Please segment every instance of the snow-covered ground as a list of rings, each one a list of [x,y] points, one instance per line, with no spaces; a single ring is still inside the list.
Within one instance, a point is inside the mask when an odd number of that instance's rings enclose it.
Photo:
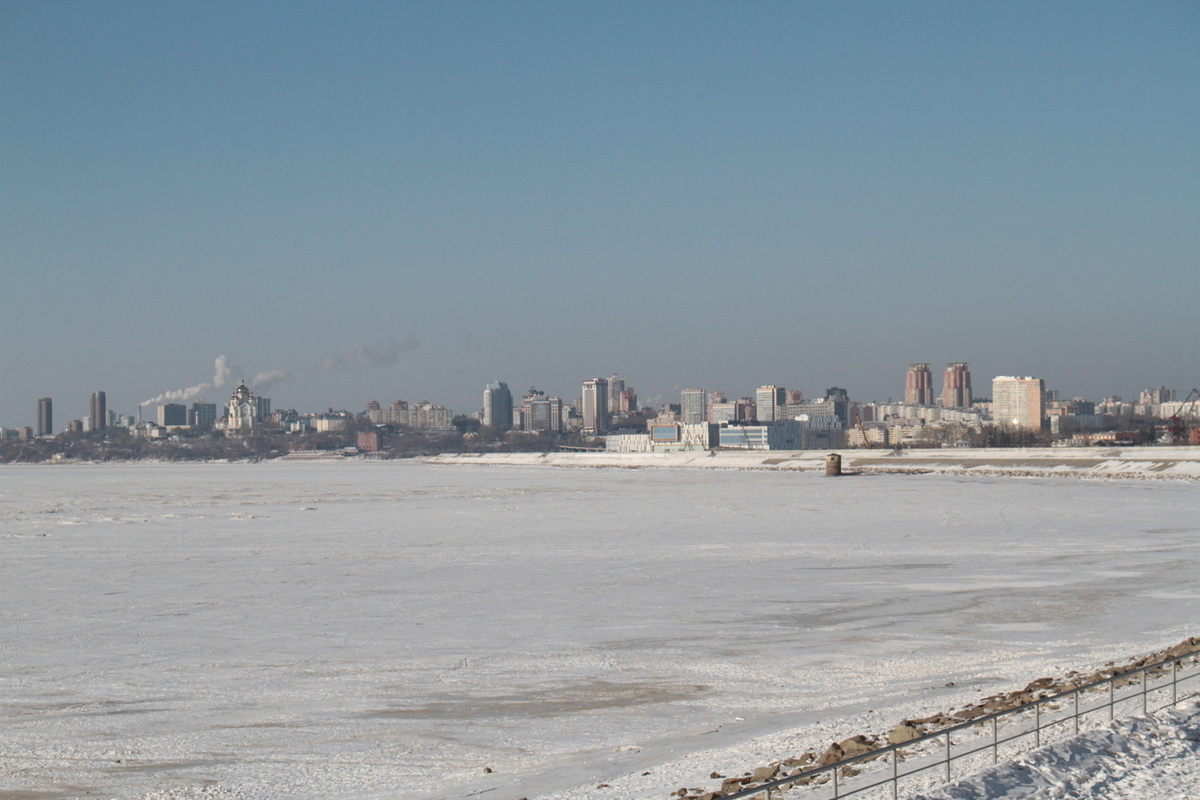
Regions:
[[[1020,798],[1042,800],[1085,798],[1092,800],[1200,799],[1200,704],[1191,700],[1176,708],[1152,715],[1120,719],[1102,730],[1095,730],[1012,759],[936,791],[914,796],[912,800],[986,800],[990,798]]]
[[[0,473],[0,797],[251,798],[663,798],[680,787],[715,787],[709,773],[734,774],[853,734],[885,731],[901,719],[940,711],[1041,677],[1137,656],[1195,634],[1200,584],[1200,488],[1194,481],[864,474],[829,480],[816,471],[615,470],[349,461],[242,464],[7,466]],[[1178,797],[1176,790],[1105,797]],[[1137,747],[1111,748],[1144,762]]]

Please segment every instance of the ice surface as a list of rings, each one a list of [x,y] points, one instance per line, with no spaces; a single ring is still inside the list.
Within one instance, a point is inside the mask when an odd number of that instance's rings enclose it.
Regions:
[[[660,798],[682,786],[708,786],[712,770],[732,774],[853,733],[884,731],[901,718],[932,712],[1048,674],[1135,656],[1195,634],[1200,489],[1191,482],[870,474],[829,480],[814,472],[761,472],[682,469],[598,470],[349,462],[6,466],[0,475],[0,796],[57,797],[401,797]]]

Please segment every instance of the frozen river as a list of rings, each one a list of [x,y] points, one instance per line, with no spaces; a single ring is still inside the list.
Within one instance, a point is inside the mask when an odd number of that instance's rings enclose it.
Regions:
[[[881,475],[827,479],[813,472],[438,466],[414,462],[6,466],[0,472],[0,798],[76,797],[410,798],[660,798],[719,769],[734,772],[836,736],[887,729],[903,716],[935,711],[1048,674],[1134,656],[1195,634],[1200,585],[1200,486],[1193,482]]]

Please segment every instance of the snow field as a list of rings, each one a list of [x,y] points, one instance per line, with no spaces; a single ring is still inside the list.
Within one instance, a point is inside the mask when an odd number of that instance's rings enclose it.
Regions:
[[[904,717],[922,716],[1048,675],[1142,654],[1194,634],[1200,496],[1194,483],[865,474],[831,481],[814,472],[598,470],[430,465],[412,462],[293,463],[10,466],[0,472],[0,791],[51,797],[405,797],[654,798],[684,786],[709,786],[711,771],[733,774],[857,733],[884,732]]]

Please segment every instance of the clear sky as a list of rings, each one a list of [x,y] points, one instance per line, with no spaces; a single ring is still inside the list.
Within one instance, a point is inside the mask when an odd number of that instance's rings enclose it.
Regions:
[[[361,409],[368,400],[431,400],[463,413],[478,410],[485,383],[504,379],[516,393],[533,385],[573,402],[584,378],[621,373],[645,403],[674,401],[688,384],[741,396],[768,382],[816,395],[837,384],[859,400],[900,398],[909,362],[970,361],[977,395],[999,374],[1037,375],[1067,396],[1125,395],[1160,384],[1187,392],[1200,378],[1200,2],[327,2],[18,2],[0,1],[0,261],[5,299],[0,320],[0,426],[35,425],[37,397],[54,397],[56,426],[87,413],[88,393],[100,389],[122,414],[160,393],[214,381],[214,358],[226,355],[232,382],[203,394],[223,402],[241,376],[288,371],[262,390],[279,407]]]

